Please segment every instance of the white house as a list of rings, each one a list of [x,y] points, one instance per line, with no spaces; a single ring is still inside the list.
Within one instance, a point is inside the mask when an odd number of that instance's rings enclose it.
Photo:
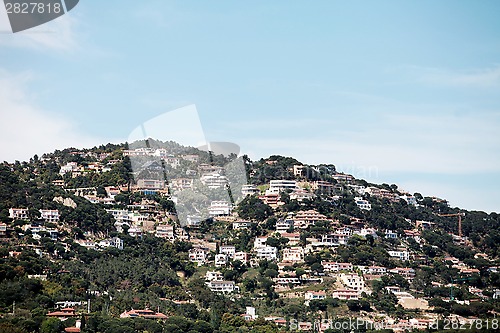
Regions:
[[[256,257],[260,260],[264,259],[271,260],[276,260],[278,252],[277,248],[270,246],[266,246],[264,247],[260,247],[255,249],[256,253]]]
[[[297,187],[297,182],[293,180],[271,180],[270,182],[270,186],[268,190],[266,190],[266,194],[277,194],[283,191],[289,190],[294,191],[299,189],[298,185]]]
[[[283,233],[282,232],[281,237],[288,239],[289,242],[286,244],[290,246],[295,246],[299,244],[300,242],[300,233]]]
[[[341,300],[356,300],[360,298],[361,292],[355,290],[343,289],[338,289],[334,291],[332,295],[333,298],[337,298]]]
[[[214,280],[206,283],[209,289],[213,292],[226,294],[228,293],[232,293],[236,291],[239,291],[239,287],[235,285],[235,281],[220,281]]]
[[[232,223],[232,226],[234,230],[238,230],[247,229],[251,228],[252,224],[253,223],[249,221],[245,221],[241,220],[243,221],[236,221]]]
[[[256,239],[254,241],[254,246],[255,250],[257,248],[266,247],[267,245],[267,241],[268,237],[264,236],[259,236],[261,237],[256,237]]]
[[[55,223],[59,222],[60,215],[58,210],[48,210],[40,209],[39,211],[41,215],[40,214],[40,219],[41,219],[47,222]]]
[[[232,205],[226,201],[212,201],[209,208],[208,209],[210,216],[230,215],[232,211]]]
[[[349,240],[349,235],[338,233],[330,233],[328,234],[323,234],[321,240],[321,244],[324,246],[337,246],[347,244],[348,238]]]
[[[196,215],[188,215],[186,219],[186,226],[190,226],[194,227],[199,226],[200,222],[201,224],[202,219],[200,216]]]
[[[86,240],[80,240],[76,242],[78,243],[78,244],[86,248],[96,250],[97,246],[97,245],[94,241]]]
[[[385,233],[385,238],[395,239],[399,237],[398,236],[397,232],[396,232],[392,230],[386,230]]]
[[[353,185],[351,184],[346,186],[350,187],[350,188],[355,192],[360,195],[364,195],[365,193],[366,187],[361,185]]]
[[[300,202],[304,200],[310,200],[314,199],[315,195],[314,193],[309,192],[305,190],[299,189],[301,190],[296,190],[290,194],[290,199],[292,200],[296,200]]]
[[[287,232],[287,230],[294,227],[294,220],[292,219],[286,219],[282,220],[278,220],[276,223],[276,231],[282,233]]]
[[[223,277],[222,273],[221,273],[217,271],[207,271],[205,276],[205,280],[208,281],[223,281]]]
[[[123,250],[124,244],[123,240],[121,238],[117,237],[112,237],[110,241],[111,245],[112,246],[120,250]]]
[[[127,222],[131,222],[129,215],[131,212],[127,210],[117,209],[106,209],[106,212],[112,215],[116,221]]]
[[[321,263],[324,268],[324,271],[329,272],[349,271],[353,271],[353,265],[350,263],[336,262],[332,262],[322,261]]]
[[[404,261],[406,261],[410,259],[410,255],[408,251],[404,250],[398,250],[394,251],[388,251],[388,253],[391,257]]]
[[[114,238],[107,239],[100,241],[98,245],[101,247],[105,248],[108,247],[114,247],[120,250],[123,250],[124,243],[123,240],[117,237],[112,237]]]
[[[78,168],[78,164],[75,162],[70,162],[60,168],[59,174],[62,176],[67,173],[69,173],[77,170]]]
[[[358,207],[363,210],[371,210],[371,205],[368,201],[363,199],[360,197],[355,197],[355,202]]]
[[[350,274],[342,273],[341,272],[340,276],[340,280],[344,286],[350,289],[358,291],[363,291],[365,288],[365,284],[363,278],[363,277],[356,274],[348,273]]]
[[[324,291],[306,291],[304,295],[305,300],[321,300],[326,299],[326,292]]]
[[[207,255],[207,250],[202,248],[194,248],[189,250],[189,260],[193,262],[197,263],[198,266],[202,266],[206,261]]]
[[[132,226],[128,230],[128,234],[133,237],[142,237],[142,230],[141,228]]]
[[[224,254],[228,257],[233,259],[236,252],[235,246],[229,245],[222,245],[224,246],[220,246],[219,251],[220,254]]]
[[[174,227],[173,225],[158,225],[156,228],[155,236],[161,238],[165,238],[171,241],[175,240]]]
[[[2,222],[0,222],[0,236],[5,236],[7,233],[7,224],[6,224]]]
[[[387,273],[387,268],[382,266],[369,266],[361,269],[364,275],[365,274],[383,275]]]
[[[206,174],[204,175],[200,178],[201,182],[209,188],[214,189],[225,187],[228,183],[228,178],[225,176],[221,175],[218,173],[213,173],[211,174]]]
[[[373,228],[362,228],[358,231],[353,232],[353,234],[356,234],[360,236],[365,237],[368,235],[370,235],[374,237],[375,238],[379,237],[378,236],[375,229]]]
[[[256,185],[243,185],[241,191],[243,196],[252,195],[260,192]]]
[[[9,211],[9,217],[15,220],[28,220],[28,209],[26,208],[10,208]]]
[[[249,262],[250,258],[250,254],[246,252],[236,252],[234,255],[233,260],[236,261],[240,261],[246,264],[247,263]]]
[[[290,247],[292,248],[287,248],[283,250],[283,261],[290,262],[295,262],[293,263],[302,262],[304,259],[304,249],[301,247]]]
[[[183,160],[189,161],[190,162],[197,163],[199,159],[199,156],[197,155],[192,154],[188,155],[183,155],[181,156]]]
[[[297,277],[280,276],[272,280],[279,285],[286,286],[292,284],[292,285],[296,285],[300,284],[300,279]]]
[[[228,256],[225,254],[216,254],[215,257],[215,266],[217,267],[221,267],[226,265],[228,261]]]
[[[399,198],[404,200],[406,201],[408,205],[412,205],[415,206],[417,205],[417,201],[415,197],[409,194],[404,194],[406,195],[399,196]]]

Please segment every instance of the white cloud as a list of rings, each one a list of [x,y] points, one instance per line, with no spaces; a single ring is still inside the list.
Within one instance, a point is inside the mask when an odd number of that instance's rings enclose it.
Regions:
[[[51,50],[62,51],[66,52],[70,51],[74,51],[78,49],[77,35],[75,31],[78,21],[73,11],[44,24],[27,30],[16,33],[12,33],[7,14],[4,7],[0,5],[0,45],[11,47],[36,49],[44,51]]]
[[[372,170],[376,168],[385,172],[408,172],[453,174],[487,172],[500,172],[500,138],[497,134],[500,127],[500,117],[494,114],[478,117],[474,114],[458,116],[448,113],[415,116],[409,111],[410,115],[398,114],[387,114],[371,125],[367,124],[345,123],[340,126],[332,126],[330,122],[318,121],[313,125],[304,126],[311,132],[304,130],[299,133],[295,127],[283,132],[278,139],[271,131],[259,138],[251,137],[235,143],[257,152],[258,157],[273,154],[283,154],[295,157],[307,163],[335,163],[345,165],[354,170]],[[247,132],[254,133],[259,130],[259,125],[248,122]],[[296,123],[303,124],[302,119],[294,119]]]
[[[468,70],[456,71],[450,69],[410,66],[405,67],[404,70],[407,70],[421,82],[423,83],[435,85],[459,87],[475,87],[479,88],[496,87],[500,86],[500,65],[496,65],[491,67]]]
[[[496,188],[482,188],[472,187],[468,185],[463,185],[459,183],[453,184],[437,181],[403,181],[398,184],[399,188],[406,190],[411,193],[419,192],[424,196],[434,196],[447,199],[451,207],[459,207],[463,209],[474,210],[481,210],[488,213],[495,212],[500,212],[500,208],[498,204],[498,196]]]
[[[32,75],[28,73],[14,75],[0,69],[0,160],[12,161],[17,160],[26,160],[35,155],[69,147],[90,147],[108,142],[103,138],[94,138],[79,132],[77,126],[61,116],[49,113],[36,106],[27,90],[27,85],[32,79]]]
[[[375,183],[396,183],[402,189],[408,190],[412,193],[419,192],[428,196],[436,196],[448,199],[451,205],[474,210],[499,211],[497,187],[499,181],[497,176],[500,172],[500,160],[497,148],[487,144],[485,149],[478,149],[470,151],[456,152],[454,147],[433,143],[431,139],[420,146],[397,144],[398,138],[394,136],[393,143],[378,144],[376,138],[372,141],[362,142],[353,137],[342,136],[343,138],[326,138],[322,140],[297,138],[281,139],[251,139],[246,142],[236,142],[242,145],[242,152],[248,154],[253,160],[275,154],[293,157],[304,163],[312,164],[331,163],[336,165],[337,170],[351,174],[358,178]],[[489,184],[481,184],[471,185],[471,182],[463,183],[460,179],[470,179],[482,174],[492,174]],[[412,175],[418,175],[419,180],[411,181]],[[456,179],[456,184],[450,184],[449,178]]]

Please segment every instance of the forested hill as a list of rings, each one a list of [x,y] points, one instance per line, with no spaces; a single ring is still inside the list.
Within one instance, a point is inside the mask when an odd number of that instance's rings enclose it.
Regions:
[[[435,320],[449,316],[491,318],[500,310],[500,214],[450,207],[445,198],[425,197],[418,193],[406,193],[395,184],[372,184],[344,173],[333,164],[307,165],[291,157],[273,156],[254,161],[245,156],[239,157],[248,181],[242,186],[232,188],[227,203],[220,194],[233,185],[225,167],[239,158],[233,154],[223,155],[152,139],[131,144],[109,144],[89,149],[70,148],[34,157],[27,161],[0,164],[0,332],[61,332],[76,325],[83,332],[273,332],[294,330],[290,323],[313,323],[318,318],[361,318],[369,322],[377,314],[386,320]],[[191,216],[187,225],[180,224],[176,208],[187,195],[207,205],[194,209],[211,217],[197,219]],[[340,291],[351,288],[341,275],[348,272],[360,276],[362,288],[353,300],[344,299]],[[418,309],[407,307],[400,301],[394,287],[427,305]],[[212,285],[208,272],[227,282],[233,290],[222,292]],[[127,315],[133,309],[151,309],[154,317]],[[327,296],[305,302],[307,293],[313,291]],[[75,314],[65,316],[60,313],[63,307],[74,309]],[[330,263],[342,263],[346,268],[332,270]],[[196,197],[191,193],[196,185],[201,189]],[[241,191],[243,200],[236,199]],[[262,252],[263,247],[273,253]]]

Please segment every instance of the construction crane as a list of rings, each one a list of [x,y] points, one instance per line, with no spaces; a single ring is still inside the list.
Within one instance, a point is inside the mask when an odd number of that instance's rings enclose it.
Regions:
[[[462,216],[465,216],[465,213],[459,212],[460,213],[446,214],[438,214],[438,216],[445,217],[458,216],[458,234],[461,238],[462,236]]]

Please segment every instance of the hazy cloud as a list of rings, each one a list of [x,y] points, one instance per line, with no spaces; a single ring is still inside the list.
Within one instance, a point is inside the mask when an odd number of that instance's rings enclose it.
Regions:
[[[500,64],[486,68],[473,69],[465,71],[465,70],[460,71],[443,68],[435,68],[427,67],[409,66],[404,69],[410,72],[412,76],[416,77],[418,81],[428,84],[447,86],[464,87],[476,87],[480,88],[500,86]]]
[[[51,114],[37,106],[28,92],[27,86],[33,78],[31,73],[13,74],[0,69],[0,125],[0,160],[12,161],[17,160],[27,160],[35,154],[41,155],[43,153],[50,152],[56,149],[61,149],[69,147],[89,147],[108,142],[105,138],[93,138],[79,132],[75,125],[59,115]]]
[[[8,47],[27,48],[43,50],[71,51],[78,49],[77,35],[75,31],[78,21],[74,13],[64,15],[54,20],[28,30],[16,33],[12,33],[9,21],[3,4],[0,8],[0,44]]]

